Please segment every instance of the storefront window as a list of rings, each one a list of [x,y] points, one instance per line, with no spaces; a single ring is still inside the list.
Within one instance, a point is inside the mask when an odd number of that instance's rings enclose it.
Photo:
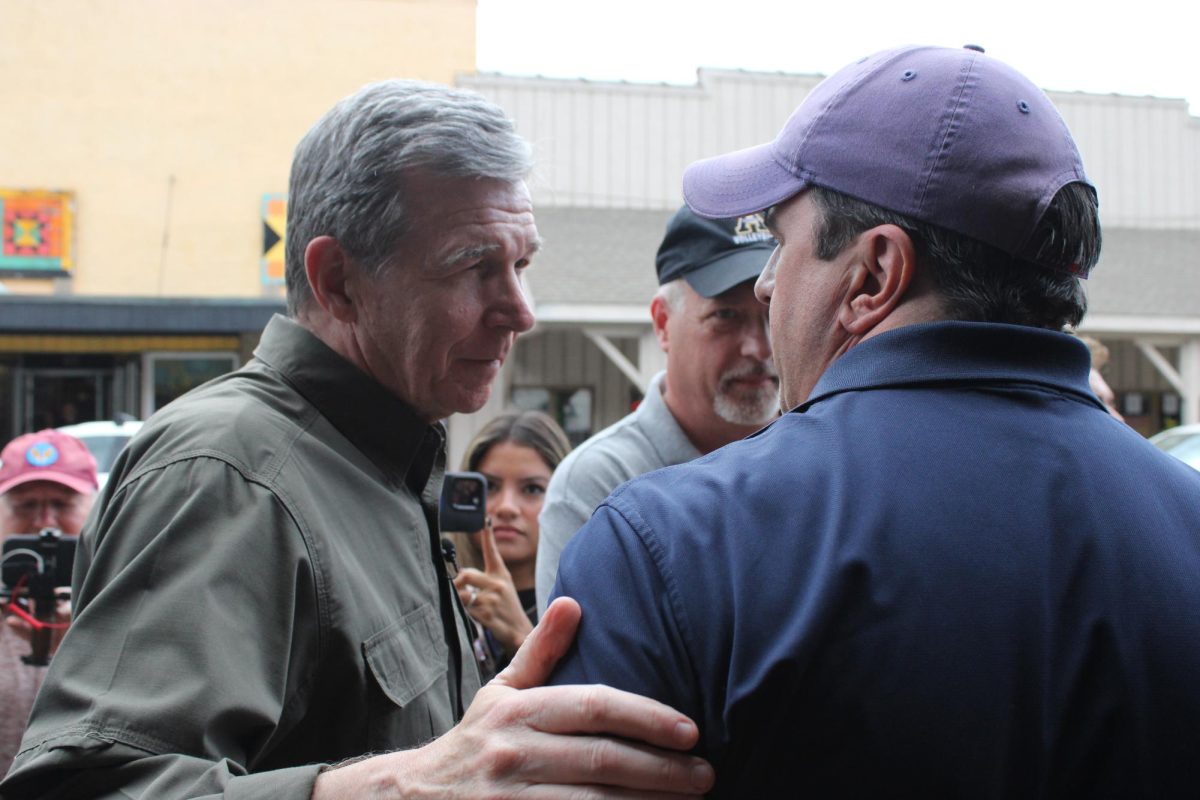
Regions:
[[[145,355],[143,391],[143,408],[147,416],[188,391],[214,378],[237,369],[237,356],[233,353],[150,353]]]
[[[525,410],[538,410],[547,413],[562,426],[573,446],[578,445],[592,434],[593,402],[592,389],[588,387],[554,388],[534,387],[517,387],[512,390],[512,404],[516,407]]]

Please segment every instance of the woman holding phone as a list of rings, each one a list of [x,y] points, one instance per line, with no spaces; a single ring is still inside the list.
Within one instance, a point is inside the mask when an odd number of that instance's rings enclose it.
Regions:
[[[559,425],[545,413],[534,411],[507,411],[494,418],[472,439],[464,458],[463,469],[483,474],[487,482],[487,525],[479,532],[455,537],[462,566],[454,581],[461,600],[480,629],[475,651],[486,680],[506,665],[536,623],[535,570],[539,529],[538,520],[551,474],[570,450],[570,443]]]

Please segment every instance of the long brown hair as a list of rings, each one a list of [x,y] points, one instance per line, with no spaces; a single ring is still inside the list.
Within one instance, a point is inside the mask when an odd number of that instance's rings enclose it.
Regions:
[[[552,473],[572,448],[564,431],[554,419],[540,411],[506,410],[490,420],[471,440],[464,455],[461,468],[468,471],[476,471],[491,449],[498,444],[509,442],[530,448],[537,452]],[[482,554],[473,538],[466,534],[449,534],[454,541],[460,565],[483,569]]]

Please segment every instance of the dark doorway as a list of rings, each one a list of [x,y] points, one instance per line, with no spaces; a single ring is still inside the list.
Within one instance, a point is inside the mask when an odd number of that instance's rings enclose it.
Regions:
[[[33,431],[91,420],[110,418],[113,411],[111,404],[113,373],[111,369],[50,369],[28,369],[24,371],[24,379],[21,428],[25,431]]]

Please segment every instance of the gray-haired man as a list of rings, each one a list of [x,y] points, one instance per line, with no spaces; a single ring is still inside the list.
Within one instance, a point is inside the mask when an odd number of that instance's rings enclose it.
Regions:
[[[172,403],[148,423],[119,461],[83,537],[76,574],[77,621],[55,659],[14,769],[3,786],[4,797],[307,797],[496,796],[547,783],[549,796],[588,785],[600,796],[632,790],[701,794],[712,782],[710,767],[679,752],[695,743],[696,726],[669,708],[602,687],[536,688],[573,637],[579,609],[569,601],[555,606],[506,672],[481,691],[463,613],[439,553],[436,513],[444,462],[442,417],[481,407],[516,335],[533,325],[521,277],[540,244],[524,179],[530,154],[500,110],[475,95],[407,81],[367,86],[335,107],[306,135],[296,151],[291,179],[287,284],[289,315],[271,320],[249,365]]]
[[[556,469],[549,483],[541,516],[536,569],[539,610],[547,606],[563,549],[600,503],[620,484],[646,472],[691,460],[753,433],[779,415],[778,379],[773,364],[766,309],[754,296],[754,284],[775,246],[760,213],[722,221],[701,218],[684,205],[669,221],[655,260],[659,288],[649,307],[653,328],[666,357],[666,369],[654,377],[640,406],[633,412],[579,445]]]

